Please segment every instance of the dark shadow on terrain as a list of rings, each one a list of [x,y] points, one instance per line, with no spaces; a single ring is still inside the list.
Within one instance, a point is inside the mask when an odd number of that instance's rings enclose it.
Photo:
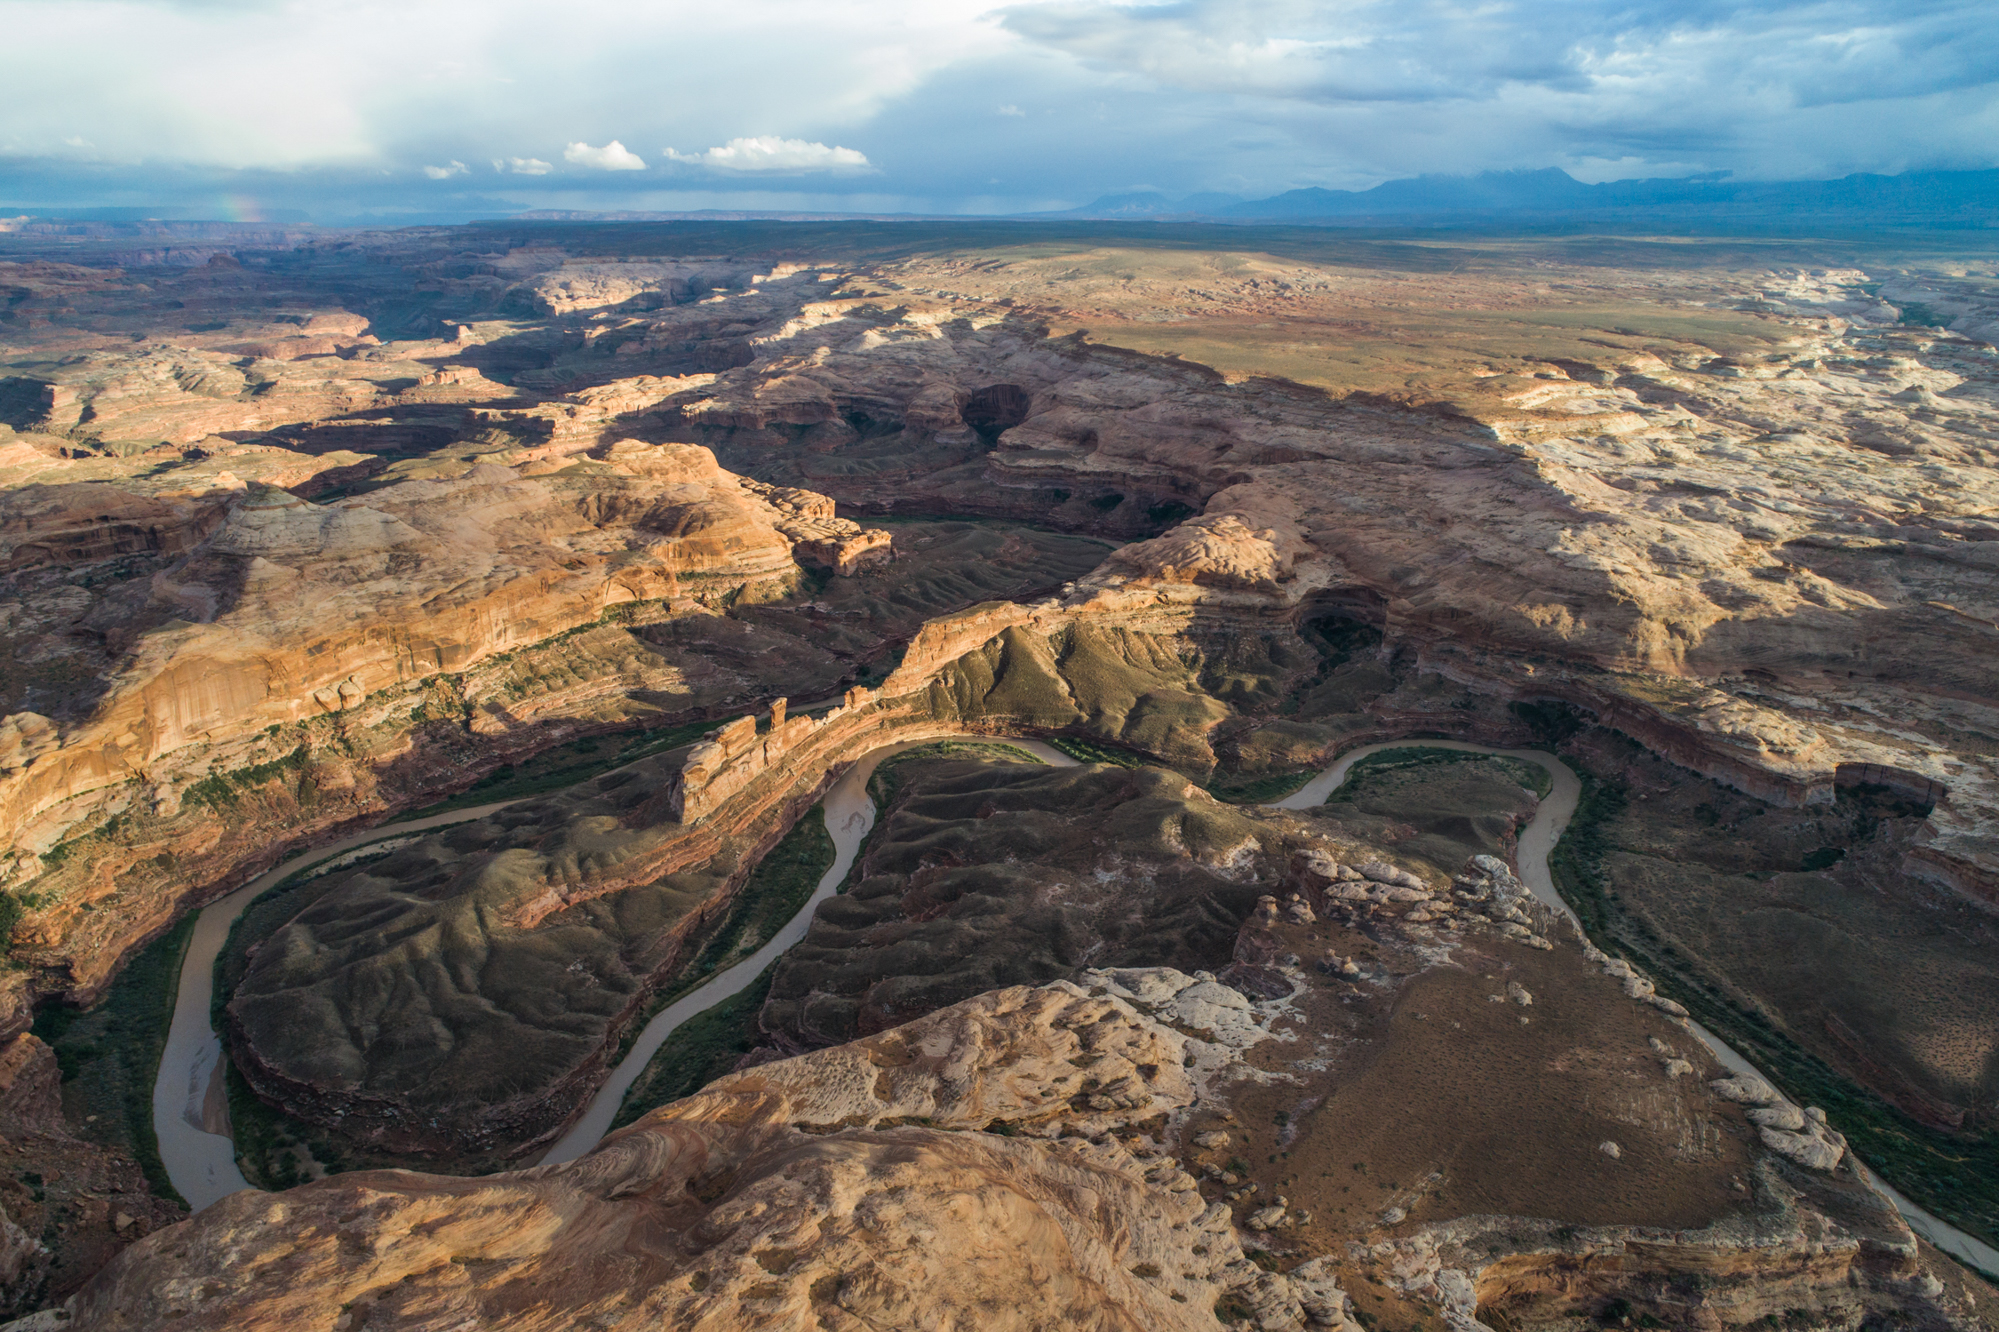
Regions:
[[[1907,855],[1918,843],[1931,800],[1906,780],[1890,785],[1860,779],[1887,775],[1850,765],[1831,805],[1781,808],[1687,773],[1616,733],[1584,724],[1561,743],[1562,752],[1588,775],[1582,805],[1553,857],[1557,883],[1599,945],[1627,956],[1804,1104],[1822,1105],[1862,1158],[1926,1208],[1989,1241],[1999,1230],[1999,1067],[1990,1035],[1999,1029],[1999,985],[1989,961],[1999,947],[1999,920],[1962,898],[1910,876]]]
[[[313,422],[282,426],[268,434],[287,448],[317,456],[343,450],[374,455],[415,456],[440,450],[455,442],[459,436],[457,425],[398,418],[392,414],[387,420],[332,417]]]
[[[985,443],[988,449],[995,447],[1002,432],[1025,421],[1031,409],[1031,397],[1025,390],[1014,384],[998,384],[979,390],[971,395],[961,409],[961,418]]]
[[[28,377],[14,376],[0,379],[0,424],[19,430],[28,430],[44,415],[46,382]]]
[[[454,362],[476,367],[485,378],[534,392],[561,394],[610,384],[640,376],[673,376],[720,372],[752,364],[756,353],[742,331],[743,316],[732,311],[702,325],[677,326],[675,331],[686,335],[669,342],[650,342],[659,330],[645,323],[586,340],[579,316],[546,316],[543,323],[467,347],[453,357]],[[620,349],[639,340],[649,340],[641,351],[620,355]]]

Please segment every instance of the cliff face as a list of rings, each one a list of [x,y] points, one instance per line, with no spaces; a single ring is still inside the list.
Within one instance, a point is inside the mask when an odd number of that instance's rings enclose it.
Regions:
[[[0,1179],[0,1306],[10,1317],[66,1298],[126,1246],[185,1217],[185,1208],[150,1195],[139,1165],[129,1157],[77,1133],[65,1119],[61,1098],[61,1075],[55,1053],[35,1036],[23,1033],[0,1047],[0,1159],[6,1162]]]
[[[807,809],[844,759],[863,749],[939,730],[926,711],[858,702],[820,721],[814,743],[772,767],[758,763],[723,811],[683,824],[671,809],[687,750],[676,750],[548,798],[518,802],[490,816],[417,839],[384,859],[340,877],[255,953],[227,1008],[232,1044],[252,1086],[291,1112],[392,1152],[496,1155],[504,1160],[556,1135],[603,1076],[619,1037],[654,989],[685,967],[688,935],[724,912],[761,853]]]
[[[1093,580],[1103,612],[1135,613],[1148,602],[1292,617],[1316,607],[1343,607],[1500,692],[1568,699],[1612,716],[1687,765],[1783,800],[1829,800],[1844,768],[1894,769],[1946,789],[1913,870],[1985,898],[1999,893],[1991,841],[1999,791],[1974,739],[1999,684],[1991,674],[1989,570],[1999,532],[1987,519],[1995,389],[1989,359],[1965,341],[1846,323],[1819,292],[1773,288],[1750,350],[1721,356],[1699,336],[1607,336],[1588,358],[1467,367],[1418,409],[1355,393],[1341,398],[1045,338],[1023,316],[990,308],[948,330],[869,302],[835,308],[764,362],[668,398],[661,410],[728,460],[758,458],[858,506],[1048,512],[1138,535],[1199,510],[1168,534],[1127,546]],[[1031,403],[991,450],[910,478],[875,474],[870,459],[949,445],[923,414],[939,383],[1011,385]],[[1871,719],[1872,699],[1924,720],[1921,740]],[[876,434],[818,442],[819,421],[861,415]],[[985,281],[1014,300],[1024,289],[1004,265]],[[1143,339],[1139,332],[1097,326],[1102,339]],[[889,328],[927,333],[884,341]]]
[[[491,737],[500,756],[532,750],[551,723],[621,721],[582,691],[519,681],[510,656],[647,606],[651,622],[705,613],[704,604],[782,595],[802,576],[793,551],[843,526],[823,513],[801,531],[797,499],[777,508],[693,446],[616,442],[590,456],[514,469],[485,462],[452,479],[405,481],[324,505],[261,482],[192,493],[128,497],[117,487],[28,488],[10,508],[14,577],[31,586],[81,562],[114,563],[125,577],[91,589],[58,582],[32,607],[44,659],[100,660],[105,673],[91,702],[70,695],[52,718],[22,706],[4,724],[14,740],[0,791],[12,879],[64,899],[20,934],[49,957],[71,959],[72,985],[87,994],[116,962],[117,940],[143,936],[169,919],[182,897],[119,873],[158,855],[214,866],[269,860],[273,827],[234,827],[226,817],[233,785],[257,786],[259,774],[310,776],[311,792],[283,817],[293,838],[382,809],[393,797],[395,764],[422,766],[426,727],[453,715],[475,737]],[[115,819],[138,826],[145,836],[63,876],[48,874],[51,853]],[[714,701],[654,652],[651,712],[700,716]],[[631,692],[611,670],[613,704]]]
[[[1896,770],[1946,789],[1911,868],[1978,895],[1993,888],[1990,772],[1951,737],[1989,697],[1983,469],[1973,465],[1943,486],[1935,470],[1983,459],[1990,430],[1989,366],[1964,343],[1889,327],[1858,273],[1564,270],[1567,292],[1534,296],[1590,337],[1540,331],[1469,351],[1442,334],[1430,367],[1401,385],[1364,335],[1342,381],[1317,360],[1288,361],[1241,320],[1278,318],[1280,329],[1453,301],[1481,310],[1516,308],[1521,295],[1499,274],[1449,279],[1326,279],[1294,266],[1141,263],[1113,283],[1091,264],[1056,275],[1042,261],[897,260],[838,282],[794,264],[578,261],[543,245],[460,264],[418,246],[386,253],[469,308],[541,310],[542,325],[443,321],[443,337],[387,339],[388,325],[327,304],[381,299],[351,264],[200,268],[174,281],[188,329],[134,351],[114,344],[140,312],[117,283],[72,267],[19,265],[23,315],[45,355],[15,423],[45,431],[26,477],[125,480],[182,517],[109,508],[45,526],[54,551],[82,521],[104,553],[185,544],[221,507],[154,495],[171,484],[228,488],[241,479],[302,488],[353,465],[466,486],[481,460],[526,474],[625,432],[706,442],[736,465],[859,505],[1030,515],[1142,537],[1196,512],[1186,527],[1134,548],[1101,580],[1128,617],[1150,602],[1256,616],[1343,605],[1498,692],[1560,697],[1609,713],[1688,765],[1785,800],[1824,799],[1843,770]],[[214,714],[240,708],[232,667],[214,698],[119,719],[134,740],[25,800],[38,811],[126,777]],[[764,485],[780,534],[806,562],[849,572],[881,549],[880,538],[817,530],[818,511]],[[478,661],[540,632],[503,600],[480,612],[489,623],[410,643],[408,652]],[[682,575],[670,557],[649,574],[548,579],[529,595],[560,598],[567,629],[643,584]],[[303,476],[218,474],[223,429],[302,445]],[[1215,330],[1214,371],[1122,351],[1199,326]],[[295,668],[300,696],[423,673],[424,663],[335,674]],[[20,826],[42,851],[104,803],[98,798]],[[141,446],[187,453],[156,480],[109,457]],[[1925,719],[1921,742],[1869,720],[1882,697]],[[220,593],[198,581],[160,605],[197,621]],[[1295,376],[1292,383],[1252,378],[1242,356]],[[50,395],[90,407],[90,421],[61,416]],[[696,365],[739,345],[754,363]],[[1084,321],[1097,342],[1045,336]],[[444,560],[454,579],[494,576]],[[250,693],[291,690],[290,673]],[[404,561],[439,558],[406,543]]]
[[[669,800],[620,813],[619,839],[656,848],[622,863],[599,859],[564,879],[561,855],[508,889],[507,921],[531,934],[560,909],[637,890],[649,874],[679,873],[719,846],[670,823],[748,831],[771,810],[779,772],[806,787],[862,752],[933,722],[1006,730],[1074,730],[1199,771],[1217,765],[1217,738],[1226,734],[1234,754],[1265,747],[1303,765],[1322,761],[1353,737],[1353,714],[1270,716],[1316,658],[1301,648],[1294,631],[1325,613],[1376,620],[1386,653],[1418,643],[1425,670],[1466,689],[1482,712],[1555,699],[1577,705],[1678,763],[1778,804],[1807,807],[1885,771],[1948,791],[1909,865],[1927,873],[1955,847],[1975,846],[1984,771],[1935,749],[1920,753],[1861,718],[1810,716],[1765,679],[1731,692],[1689,673],[1637,669],[1631,636],[1677,601],[1622,597],[1587,568],[1564,584],[1546,569],[1521,531],[1470,547],[1471,533],[1449,513],[1436,546],[1422,548],[1380,526],[1328,526],[1334,501],[1351,508],[1361,477],[1341,489],[1314,479],[1304,452],[1383,460],[1412,445],[1425,423],[1408,412],[1237,396],[1242,414],[1203,427],[1240,437],[1289,413],[1288,459],[1210,494],[1206,512],[1121,550],[1050,602],[990,604],[927,622],[865,715],[866,691],[829,719],[784,718],[763,735],[745,719],[698,747],[673,777]],[[313,964],[280,974],[264,963],[258,1025],[244,1028],[244,1057],[268,1089],[311,1118],[347,1120],[376,1089],[367,1078],[329,1078],[280,1053],[289,997],[324,993],[363,948],[367,966],[400,977],[423,963],[357,942],[333,947],[314,929]],[[1198,423],[1161,428],[1176,412],[1213,411],[1201,395],[1228,391],[1171,366],[1144,366],[1116,383],[1121,395],[1156,390],[1139,421],[1101,432],[1091,448],[1147,451],[1162,465]],[[1462,460],[1491,446],[1460,437],[1430,447],[1458,454],[1432,481],[1492,507],[1509,494],[1546,506],[1514,467]],[[1436,593],[1452,610],[1432,625],[1414,602],[1355,573],[1357,543],[1393,541],[1364,555],[1371,562],[1425,559],[1441,580],[1464,580]],[[1520,607],[1492,599],[1544,577],[1563,590],[1561,605],[1578,625],[1608,615],[1612,623],[1586,633],[1545,623],[1524,639],[1502,626]],[[960,336],[953,356],[1026,356],[1022,331],[998,324]],[[1462,708],[1374,719],[1378,735],[1431,728],[1479,735]],[[1034,363],[1042,374],[1104,374],[1089,356],[1058,356],[1041,345]],[[866,385],[868,347],[814,361]],[[1585,529],[1632,541],[1636,516],[1603,510]],[[800,405],[802,369],[782,381],[784,413],[826,421]],[[665,953],[613,989],[671,975],[679,960]],[[606,998],[606,1039],[633,1006]],[[1370,441],[1334,430],[1379,421]],[[1012,432],[1033,427],[1032,413],[1000,437],[999,467]],[[450,901],[485,900],[461,879]],[[1320,414],[1315,435],[1296,425],[1306,408]],[[1978,865],[1959,858],[1959,883],[1974,880]],[[1526,736],[1502,726],[1486,733],[1516,743]],[[375,1030],[344,1017],[327,1030]],[[579,1041],[569,1066],[597,1056]],[[1100,419],[1109,389],[1092,380]],[[830,336],[834,319],[799,336]],[[399,1063],[430,1069],[421,1051]],[[1922,775],[1950,769],[1957,785]]]
[[[1082,731],[1205,766],[1214,761],[1204,731],[1231,711],[1200,683],[1204,668],[1178,636],[1076,620],[1055,602],[1026,607],[1008,603],[930,620],[880,689],[854,688],[823,714],[739,717],[692,745],[545,798],[520,801],[488,817],[424,836],[377,862],[338,877],[254,954],[228,1008],[237,1061],[258,1091],[294,1115],[396,1152],[515,1155],[558,1131],[607,1071],[606,1058],[653,990],[675,982],[688,960],[683,940],[723,911],[757,857],[851,761],[878,747],[947,733]],[[1238,671],[1275,700],[1302,665],[1267,643],[1240,661],[1226,643],[1213,652],[1213,672]],[[1172,837],[1155,849],[1169,861],[1185,862],[1187,849]],[[1160,777],[1167,788],[1189,790],[1185,779]]]

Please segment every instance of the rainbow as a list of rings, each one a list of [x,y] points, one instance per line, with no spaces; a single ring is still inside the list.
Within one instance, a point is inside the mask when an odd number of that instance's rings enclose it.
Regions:
[[[218,203],[220,220],[245,223],[255,223],[266,221],[261,203],[249,196],[239,193],[219,195]]]

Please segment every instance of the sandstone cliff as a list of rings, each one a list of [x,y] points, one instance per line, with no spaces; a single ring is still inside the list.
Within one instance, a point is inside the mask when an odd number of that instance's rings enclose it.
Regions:
[[[821,513],[803,520],[798,499],[779,509],[723,471],[699,448],[617,442],[593,458],[531,476],[487,462],[454,479],[402,481],[355,499],[319,505],[262,482],[204,493],[125,499],[119,489],[29,487],[8,507],[13,565],[23,580],[84,562],[124,561],[125,581],[29,603],[14,630],[42,629],[40,657],[106,672],[95,699],[69,698],[53,718],[23,707],[4,723],[13,741],[0,787],[0,815],[13,846],[9,875],[60,897],[23,935],[51,955],[77,958],[72,983],[87,993],[117,958],[99,945],[159,928],[178,898],[153,899],[119,872],[163,852],[225,871],[232,858],[267,859],[240,841],[274,832],[219,824],[232,783],[255,786],[259,772],[311,774],[313,798],[289,817],[300,834],[382,809],[384,770],[419,756],[424,724],[440,712],[460,712],[472,732],[500,738],[575,715],[578,699],[551,707],[547,681],[490,692],[479,679],[517,652],[599,624],[638,604],[699,615],[703,603],[778,595],[801,577],[794,551],[860,540],[859,528]],[[120,818],[151,833],[139,846],[105,847],[75,882],[50,881],[48,854]],[[655,712],[699,715],[712,705],[666,661],[651,670]]]

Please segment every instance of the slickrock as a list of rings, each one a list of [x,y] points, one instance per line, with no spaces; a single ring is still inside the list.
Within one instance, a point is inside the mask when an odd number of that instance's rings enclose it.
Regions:
[[[1750,1106],[1748,1117],[1757,1127],[1763,1145],[1811,1169],[1826,1171],[1835,1168],[1846,1154],[1846,1139],[1828,1126],[1824,1112],[1813,1106],[1801,1111],[1783,1098],[1781,1094],[1760,1079],[1741,1074],[1709,1084],[1718,1096]]]
[[[975,1320],[981,1327],[1210,1328],[1224,1298],[1255,1307],[1267,1329],[1345,1325],[1345,1299],[1328,1272],[1279,1277],[1249,1263],[1226,1216],[1192,1193],[1148,1183],[1156,1169],[1110,1133],[1192,1101],[1180,1035],[1122,1001],[1059,985],[997,991],[869,1040],[741,1072],[640,1121],[579,1162],[472,1180],[383,1171],[341,1176],[276,1195],[240,1194],[132,1247],[54,1317],[49,1327],[172,1331],[319,1324],[338,1313],[388,1325],[444,1319],[536,1329],[660,1327],[915,1326]],[[1131,1086],[1127,1107],[1098,1112],[1071,1105],[1081,1066]]]
[[[894,408],[907,450],[935,434],[905,413],[941,374],[1016,384],[1032,404],[985,462],[938,468],[921,484],[959,504],[1026,505],[1034,495],[1103,502],[1109,523],[1177,505],[1204,510],[1167,535],[1128,547],[1090,581],[1078,614],[1129,614],[1166,604],[1287,610],[1317,598],[1363,607],[1454,674],[1493,691],[1565,696],[1695,770],[1786,802],[1814,802],[1877,774],[1949,793],[1911,867],[1970,893],[1999,894],[1985,847],[1999,790],[1974,753],[1950,740],[1962,700],[1992,698],[1981,635],[1998,612],[1979,610],[1992,498],[1981,489],[1994,433],[1990,359],[1971,343],[1879,330],[1805,301],[1750,320],[1763,344],[1740,356],[1664,338],[1606,337],[1600,358],[1467,370],[1451,415],[1400,414],[1359,396],[1331,400],[1098,353],[1060,353],[990,306],[951,335],[881,342],[886,311],[852,305],[760,363],[668,400],[690,434],[737,458],[734,420],[760,420],[755,456],[771,457],[771,418],[757,409],[764,385],[811,383],[843,410]],[[867,469],[822,467],[809,447],[788,455],[797,475],[857,504],[895,501]],[[1892,695],[1927,721],[1920,740],[1876,722],[1863,698]],[[1913,416],[1895,396],[1914,387],[1950,405]],[[975,280],[1004,286],[1025,270],[999,266]],[[1732,310],[1742,295],[1710,288],[1700,298]],[[1519,671],[1523,653],[1574,666]],[[1922,468],[1964,465],[1947,486]]]

